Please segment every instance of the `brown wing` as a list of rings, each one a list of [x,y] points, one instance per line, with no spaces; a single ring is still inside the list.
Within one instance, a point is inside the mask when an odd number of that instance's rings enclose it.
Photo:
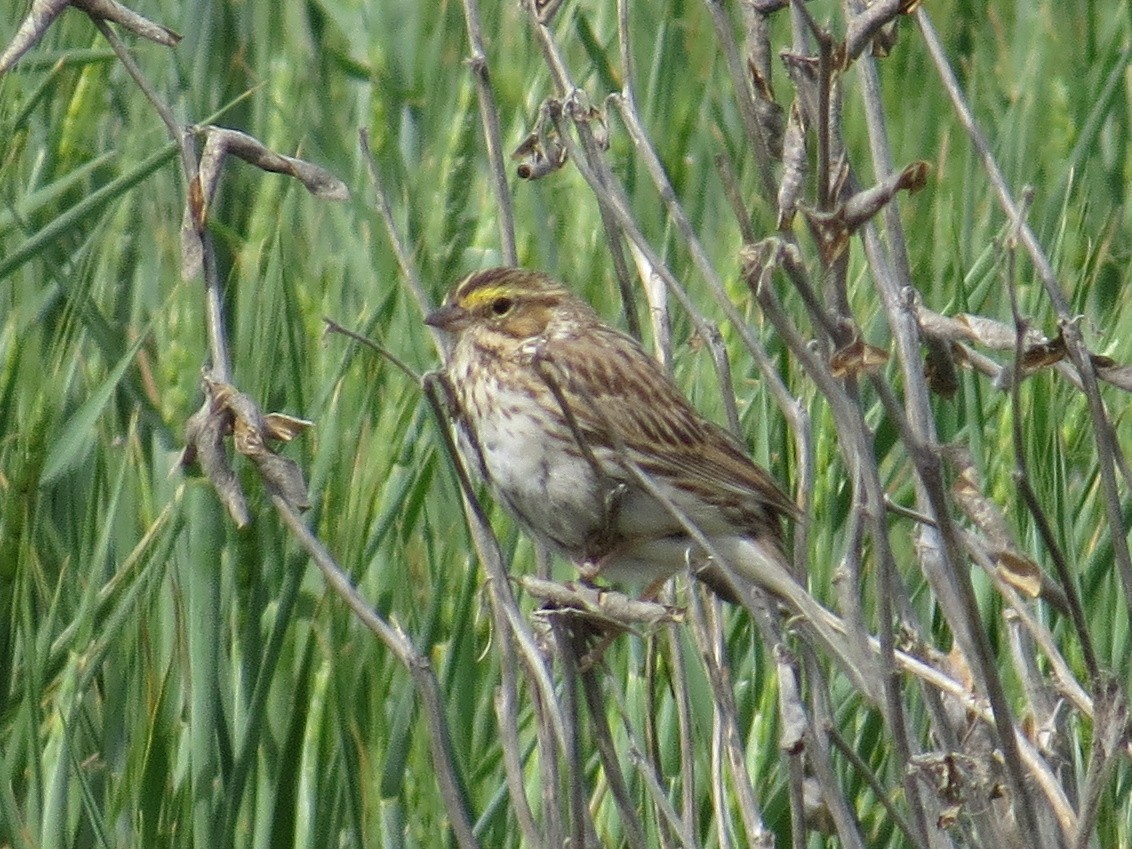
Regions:
[[[587,328],[583,338],[572,333],[548,339],[544,351],[560,377],[563,391],[585,438],[593,444],[614,448],[619,440],[643,469],[659,479],[679,478],[705,501],[735,514],[739,522],[762,526],[783,516],[797,518],[799,511],[769,473],[751,461],[727,432],[701,416],[657,363],[634,340],[603,324]],[[601,352],[593,351],[596,342]]]

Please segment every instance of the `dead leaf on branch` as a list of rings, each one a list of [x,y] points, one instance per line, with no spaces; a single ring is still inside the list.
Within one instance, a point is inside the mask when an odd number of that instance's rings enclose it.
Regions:
[[[541,104],[535,128],[511,155],[512,159],[520,163],[517,169],[518,177],[527,180],[535,180],[546,176],[562,167],[567,160],[567,149],[559,134],[557,126],[557,119],[562,113],[562,104],[558,100],[551,98]]]
[[[965,313],[957,315],[955,320],[965,328],[964,334],[967,341],[971,341],[993,350],[1013,351],[1016,345],[1017,331],[1014,325],[974,314]],[[1027,328],[1024,340],[1027,349],[1033,349],[1050,343],[1049,339],[1035,329]]]
[[[536,180],[547,176],[564,166],[568,158],[567,147],[561,136],[558,122],[565,114],[576,125],[587,125],[594,141],[601,150],[607,150],[609,145],[609,133],[607,121],[602,111],[590,103],[584,92],[575,91],[564,101],[549,97],[540,107],[536,127],[511,154],[511,160],[518,161],[517,174],[523,180]]]
[[[231,419],[226,413],[215,411],[210,398],[206,396],[203,406],[186,421],[185,432],[186,446],[182,453],[180,464],[185,467],[198,463],[238,528],[244,528],[251,522],[245,497],[238,479],[232,468],[225,444],[225,437],[231,430]]]
[[[955,349],[955,345],[936,335],[925,333],[923,340],[925,348],[924,373],[929,387],[933,393],[949,399],[953,397],[960,386],[956,360],[959,355]]]
[[[1066,358],[1067,350],[1063,336],[1059,333],[1057,337],[1027,347],[1023,352],[1021,360],[1021,365],[1024,372],[1029,373],[1055,364]]]
[[[871,53],[874,58],[885,58],[889,56],[893,47],[898,39],[899,31],[896,21],[892,21],[878,29],[872,40],[871,47]]]
[[[944,315],[933,311],[924,306],[918,292],[912,291],[915,300],[913,305],[918,323],[922,332],[928,334],[954,342],[975,340],[974,334],[968,324],[958,318]]]
[[[994,351],[1013,351],[1018,332],[1013,325],[994,319],[962,312],[956,316],[945,316],[924,306],[916,295],[914,306],[920,330],[927,334],[939,337],[956,344],[962,342],[973,342]],[[1033,328],[1027,328],[1021,365],[1026,374],[1056,365],[1066,359],[1069,352],[1066,348],[1064,338],[1060,332],[1051,340]],[[1119,365],[1111,358],[1098,354],[1089,354],[1089,358],[1100,379],[1132,393],[1132,367]]]
[[[872,187],[860,191],[851,196],[843,205],[841,213],[843,224],[851,230],[854,230],[877,213],[903,189],[913,194],[923,188],[926,183],[930,167],[925,161],[916,161]]]
[[[884,365],[889,359],[889,355],[887,351],[877,346],[871,345],[858,336],[853,341],[834,352],[830,360],[830,369],[833,376],[839,378],[857,376],[862,373],[875,371]]]
[[[924,186],[930,165],[918,160],[872,187],[858,191],[840,203],[831,211],[825,211],[803,208],[808,222],[818,241],[823,261],[828,264],[836,260],[847,247],[850,237],[858,228],[875,215],[903,189],[913,193]],[[832,197],[840,197],[849,174],[846,161],[840,160],[833,172]]]
[[[182,36],[174,31],[153,22],[114,0],[71,0],[71,5],[84,11],[90,15],[119,25],[141,37],[172,48],[181,41]]]
[[[206,402],[186,423],[186,446],[180,463],[186,466],[198,461],[239,528],[246,526],[250,521],[245,498],[227,452],[225,438],[231,434],[235,449],[254,463],[268,488],[300,512],[310,507],[304,476],[295,462],[272,451],[268,441],[290,441],[296,435],[313,426],[309,421],[277,413],[262,415],[253,399],[229,384],[215,380],[205,373],[203,380]]]
[[[1036,598],[1041,595],[1043,586],[1042,574],[1039,565],[1029,558],[1012,550],[1001,550],[994,553],[996,557],[996,564],[998,575],[1012,587],[1030,598]]]
[[[757,297],[763,286],[768,285],[772,273],[779,264],[779,254],[782,244],[781,240],[769,238],[754,244],[744,244],[740,250],[739,254],[741,278],[746,281],[753,294]]]
[[[214,193],[222,167],[227,156],[233,155],[265,171],[284,174],[298,179],[311,194],[325,200],[346,201],[350,196],[346,184],[324,168],[304,160],[278,154],[252,136],[234,129],[209,125],[196,128],[196,132],[204,136],[205,140],[198,171],[203,196],[206,203],[210,200]]]
[[[609,130],[605,115],[602,110],[591,103],[585,91],[581,89],[574,89],[566,99],[564,105],[566,115],[577,125],[586,125],[599,148],[604,151],[609,150]],[[621,95],[614,93],[609,98],[619,99]]]
[[[308,161],[279,154],[271,150],[256,138],[237,130],[210,125],[193,128],[193,132],[203,136],[205,140],[196,173],[189,180],[185,222],[182,229],[182,277],[187,280],[195,278],[200,271],[203,261],[203,249],[199,234],[203,232],[208,216],[210,203],[218,186],[224,163],[231,154],[265,171],[284,174],[298,179],[311,194],[324,200],[343,201],[350,198],[349,190],[344,182],[327,170]]]
[[[979,487],[976,471],[968,458],[960,458],[960,450],[947,452],[958,467],[958,473],[952,486],[952,492],[960,508],[967,517],[987,539],[993,548],[1001,549],[1010,545],[1010,535],[1008,525],[1004,516],[997,506],[983,495]]]
[[[1002,796],[1003,792],[1002,784],[997,780],[998,765],[993,757],[975,757],[962,752],[930,752],[912,756],[907,767],[909,773],[917,778],[934,793],[941,803],[937,826],[942,829],[953,827],[959,819],[964,809],[981,811],[987,803]]]
[[[1097,371],[1098,378],[1128,392],[1132,392],[1132,366],[1128,365],[1120,366],[1115,364],[1108,358],[1100,358],[1094,357],[1094,366]],[[1096,359],[1102,359],[1108,362],[1104,365],[1097,365]]]
[[[226,408],[232,416],[233,444],[237,451],[247,457],[256,465],[269,488],[282,497],[293,507],[301,511],[310,507],[305,480],[297,464],[288,458],[275,454],[267,445],[268,440],[273,438],[274,426],[269,426],[251,397],[237,390],[229,384],[212,382],[206,377],[205,381],[212,398],[214,408]],[[309,421],[286,417],[289,424],[284,430],[288,441],[297,433],[314,425]]]
[[[917,299],[915,306],[917,320],[922,331],[950,341],[955,345],[962,342],[975,343],[992,350],[1014,351],[1017,331],[1013,325],[993,319],[972,314],[962,314],[952,317],[933,312],[922,305]],[[1024,342],[1025,348],[1021,364],[1025,376],[1041,369],[1059,365],[1068,359],[1068,351],[1062,333],[1051,340],[1033,328],[1027,328]],[[1121,365],[1108,356],[1089,353],[1089,358],[1098,379],[1128,392],[1132,392],[1132,365]],[[953,348],[960,361],[968,360],[962,348]],[[995,363],[995,373],[1002,372],[1002,367]],[[1071,368],[1067,362],[1062,370]]]
[[[803,55],[787,50],[782,50],[779,55],[789,77],[795,88],[796,96],[800,102],[805,116],[813,118],[819,115],[818,77],[819,71],[819,65],[817,57]]]
[[[1006,583],[1030,598],[1037,598],[1042,594],[1043,578],[1039,565],[1020,551],[1014,541],[1006,518],[999,506],[983,494],[973,465],[961,450],[947,452],[958,468],[958,473],[952,487],[952,492],[959,508],[985,539],[986,549],[995,562],[997,573]]]
[[[795,658],[785,646],[779,644],[774,647],[774,657],[778,689],[779,714],[781,718],[781,727],[777,746],[783,751],[790,754],[799,754],[804,750],[806,737],[810,725],[795,671]]]
[[[799,199],[804,188],[808,165],[806,142],[806,128],[802,110],[799,103],[795,100],[789,115],[782,144],[783,173],[777,199],[779,209],[776,227],[780,230],[788,229],[792,224]]]
[[[0,75],[11,69],[19,60],[40,41],[50,26],[68,6],[84,11],[91,17],[116,23],[142,37],[166,46],[174,46],[182,39],[179,34],[147,19],[113,0],[35,0],[9,45],[0,56]]]
[[[848,249],[850,241],[850,231],[837,219],[831,213],[820,213],[803,207],[803,211],[810,225],[818,244],[819,253],[824,266],[831,266],[842,257]]]
[[[271,439],[288,443],[298,435],[314,426],[309,420],[301,419],[280,413],[269,413],[263,417],[266,435]]]
[[[526,180],[537,180],[561,168],[567,160],[567,150],[558,137],[556,128],[545,129],[541,127],[527,136],[511,155],[512,160],[518,161],[517,173],[520,178]]]
[[[844,49],[846,56],[846,65],[855,59],[866,46],[873,42],[878,31],[892,23],[897,16],[911,14],[918,6],[921,0],[875,0],[866,6],[849,21],[844,42]]]
[[[774,160],[781,160],[783,153],[783,137],[786,120],[784,110],[775,99],[770,80],[770,60],[769,49],[764,52],[761,48],[769,48],[769,40],[756,37],[753,41],[756,55],[747,58],[747,66],[752,84],[754,109],[757,124],[762,133],[771,156]],[[766,17],[760,15],[755,18],[761,26],[766,27]]]
[[[1016,330],[1013,325],[996,320],[977,315],[964,313],[957,316],[957,320],[968,329],[969,339],[994,350],[1014,350],[1016,339]],[[1044,338],[1036,331],[1030,328],[1027,332],[1027,340],[1040,341]]]

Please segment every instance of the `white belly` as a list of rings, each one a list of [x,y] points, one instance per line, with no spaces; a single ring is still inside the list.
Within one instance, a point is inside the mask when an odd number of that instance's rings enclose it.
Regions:
[[[478,417],[477,439],[488,481],[495,493],[539,539],[575,561],[584,556],[587,539],[602,526],[603,499],[593,471],[585,459],[577,454],[568,431],[561,435],[565,439],[549,439],[544,424],[531,415],[518,411],[530,405],[529,399],[503,392],[491,407],[496,413]],[[461,450],[472,469],[480,469],[474,448],[461,434]]]

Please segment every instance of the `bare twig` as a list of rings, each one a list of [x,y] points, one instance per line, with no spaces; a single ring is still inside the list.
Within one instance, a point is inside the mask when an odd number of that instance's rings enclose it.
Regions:
[[[688,687],[685,644],[673,628],[667,631],[669,667],[676,708],[678,729],[680,733],[681,795],[681,821],[683,825],[681,836],[685,846],[691,847],[696,845],[697,823],[698,819],[695,793],[696,761],[693,745],[693,735],[692,711]],[[697,588],[693,585],[688,587],[688,592],[698,592]]]
[[[70,6],[87,12],[95,25],[105,34],[105,21],[114,22],[142,37],[166,46],[174,46],[181,40],[181,36],[169,29],[154,23],[113,0],[35,0],[9,45],[0,56],[0,77],[12,68],[19,60],[40,41],[52,23]]]
[[[743,765],[742,746],[739,736],[733,691],[721,641],[714,637],[717,629],[710,627],[706,607],[698,593],[692,592],[689,596],[692,614],[690,618],[699,651],[715,696],[713,720],[717,724],[722,750],[721,761],[727,764],[738,801],[740,813],[747,833],[747,845],[760,847],[768,833],[752,787]],[[717,791],[717,804],[722,802],[722,793]],[[726,821],[727,817],[716,817],[721,823]]]
[[[124,66],[161,118],[172,140],[178,145],[187,195],[182,227],[182,279],[192,279],[203,271],[205,291],[205,322],[211,358],[210,370],[217,381],[228,384],[231,380],[231,369],[223,312],[223,296],[211,238],[204,228],[204,219],[199,212],[201,201],[198,178],[199,164],[193,134],[177,122],[171,110],[148,81],[114,32],[101,20],[93,18],[94,23],[109,43]]]
[[[220,285],[210,238],[205,226],[208,202],[214,192],[223,160],[230,152],[262,168],[293,175],[319,197],[341,199],[347,196],[345,185],[324,170],[297,159],[277,155],[245,133],[206,127],[205,157],[198,163],[192,134],[180,126],[104,19],[112,19],[159,41],[161,35],[142,31],[146,22],[109,0],[87,0],[77,4],[88,12],[179,145],[188,189],[184,231],[183,270],[191,275],[203,270],[206,294],[206,320],[213,363],[203,409],[190,421],[192,435],[186,457],[199,456],[239,525],[248,520],[239,486],[228,465],[221,439],[231,430],[237,449],[252,459],[267,485],[281,519],[323,572],[329,586],[344,599],[360,620],[391,649],[410,672],[423,705],[437,780],[457,843],[464,849],[477,847],[465,793],[454,758],[438,682],[427,659],[400,630],[377,615],[358,594],[325,547],[300,520],[295,510],[307,507],[306,485],[296,464],[271,452],[264,443],[269,436],[286,438],[304,424],[300,420],[261,415],[254,400],[229,385],[231,369],[225,336]]]
[[[411,674],[421,699],[429,732],[430,747],[437,780],[445,801],[445,808],[458,844],[463,849],[473,849],[479,845],[473,832],[464,789],[456,766],[440,687],[428,658],[420,652],[402,630],[380,617],[357,592],[345,573],[315,535],[310,531],[287,502],[274,494],[272,500],[281,519],[321,571],[329,587],[347,604],[358,619],[393,652]]]
[[[506,265],[517,265],[517,254],[513,213],[502,150],[502,142],[498,111],[488,71],[488,60],[484,44],[477,0],[463,0],[465,18],[472,55],[468,63],[475,81],[488,160],[490,164],[499,221],[499,231],[503,257]]]
[[[915,842],[917,838],[910,824],[899,809],[893,804],[886,789],[870,767],[844,739],[834,726],[829,726],[825,730],[831,745],[852,764],[854,768],[866,781],[872,789],[875,798],[879,804],[883,806],[891,819],[910,842]]]
[[[1107,778],[1115,766],[1114,760],[1122,740],[1127,740],[1128,716],[1127,698],[1121,685],[1115,679],[1107,678],[1097,682],[1092,750],[1086,777],[1078,832],[1073,844],[1076,849],[1085,849],[1090,845],[1093,829],[1100,810],[1101,798]]]
[[[859,12],[851,17],[848,23],[845,41],[845,54],[848,59],[856,59],[870,42],[877,32],[897,16],[916,4],[907,0],[879,0],[875,2],[863,5]]]
[[[1024,219],[1018,218],[1006,245],[1006,279],[1015,326],[1015,340],[1011,397],[1011,423],[1015,470],[1014,477],[1026,506],[1034,520],[1040,535],[1054,565],[1084,657],[1086,668],[1094,685],[1100,681],[1100,668],[1080,596],[1077,579],[1070,568],[1031,483],[1023,425],[1021,390],[1021,374],[1024,358],[1024,341],[1027,337],[1028,325],[1020,312],[1014,263],[1017,231]]]
[[[518,695],[513,674],[504,674],[504,684],[497,690],[495,696],[495,711],[502,742],[500,746],[504,763],[504,770],[512,807],[525,841],[532,846],[540,845],[540,837],[538,828],[526,794],[521,754],[522,750],[518,736],[519,718]],[[509,669],[514,669],[513,663]]]
[[[590,718],[590,723],[607,778],[625,830],[626,841],[631,849],[645,849],[648,845],[643,826],[632,799],[620,764],[606,715],[602,691],[596,669],[590,668],[582,673],[581,682]]]
[[[764,197],[773,198],[776,192],[776,181],[773,174],[772,159],[772,140],[767,138],[767,132],[760,120],[751,91],[747,73],[734,37],[731,23],[723,3],[718,0],[704,0],[711,15],[718,43],[722,51],[734,89],[737,104],[745,132],[756,162]]]
[[[416,266],[395,222],[392,205],[375,157],[370,149],[368,132],[363,129],[359,131],[359,140],[377,196],[379,211],[404,280],[419,309],[422,318],[432,310],[432,303],[416,270]],[[437,352],[444,350],[441,342],[440,331],[430,327]]]
[[[1120,452],[1097,387],[1095,370],[1081,338],[1078,324],[1071,312],[1070,305],[1053,268],[1028,224],[996,161],[982,132],[977,125],[947,60],[937,35],[925,10],[921,7],[915,11],[915,17],[943,85],[1001,204],[1011,222],[1019,221],[1018,238],[1025,249],[1057,314],[1068,352],[1082,380],[1097,446],[1098,464],[1103,491],[1107,522],[1128,610],[1132,610],[1132,559],[1114,471],[1117,456]],[[1122,665],[1126,670],[1132,660],[1124,657]]]

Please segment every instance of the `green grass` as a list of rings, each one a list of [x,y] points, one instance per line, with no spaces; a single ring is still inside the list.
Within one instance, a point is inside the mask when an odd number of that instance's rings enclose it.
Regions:
[[[249,464],[237,464],[255,519],[238,531],[203,478],[179,467],[184,422],[200,404],[200,370],[207,357],[202,283],[181,278],[182,175],[161,121],[83,14],[71,9],[0,83],[0,847],[454,846],[413,678],[402,662],[349,612],[284,528]],[[371,336],[421,373],[439,362],[382,226],[357,131],[368,129],[400,232],[433,300],[466,272],[501,261],[498,220],[459,2],[177,3],[155,0],[137,10],[185,35],[173,50],[125,36],[144,72],[184,123],[210,121],[247,131],[277,151],[321,164],[350,185],[352,200],[338,205],[313,198],[294,180],[231,163],[211,210],[236,385],[269,409],[313,420],[316,426],[282,451],[305,470],[313,505],[305,519],[376,611],[401,628],[434,666],[469,813],[482,846],[526,846],[506,784],[497,700],[508,661],[440,432],[417,385],[388,362],[322,327],[324,315]],[[1132,240],[1128,5],[1114,2],[983,5],[960,0],[926,5],[1007,180],[1035,188],[1029,216],[1093,351],[1132,364],[1132,300],[1127,295]],[[739,279],[741,239],[714,158],[728,152],[759,237],[774,232],[775,200],[764,198],[706,5],[675,0],[632,9],[634,83],[646,131],[713,266],[812,421],[815,468],[808,552],[813,593],[835,606],[834,573],[849,549],[855,498],[833,411]],[[932,164],[926,189],[898,200],[914,283],[930,310],[1013,321],[1000,240],[1010,227],[940,86],[914,22],[903,18],[891,57],[878,62],[894,162]],[[732,789],[712,808],[712,692],[689,624],[674,629],[685,656],[684,685],[675,687],[671,647],[662,630],[654,676],[645,639],[623,636],[608,649],[600,677],[613,741],[650,846],[666,837],[631,747],[655,751],[668,800],[681,812],[687,784],[698,845],[723,845],[722,828],[747,846],[741,802]],[[1047,370],[1022,384],[1021,405],[1030,478],[1080,586],[1101,665],[1126,689],[1132,647],[1086,400],[1063,376]],[[752,456],[792,484],[799,469],[793,434],[750,356],[710,295],[620,119],[610,116],[608,160],[646,237],[722,335]],[[521,183],[508,164],[520,262],[570,281],[613,321],[624,314],[595,197],[572,164],[538,182]],[[745,614],[729,609],[722,624],[746,775],[777,846],[791,845],[790,760],[781,750],[774,659]],[[1051,560],[1014,481],[1011,396],[965,368],[955,397],[931,401],[940,440],[963,444],[1020,550],[1052,575]],[[543,827],[581,785],[602,846],[631,845],[595,747],[596,727],[577,695],[581,776],[571,776],[564,751],[549,762],[533,685],[521,674],[517,709],[523,790]],[[527,137],[553,84],[528,20],[513,1],[480,9],[506,154]],[[574,77],[597,107],[622,79],[615,5],[566,1],[551,28]],[[830,675],[832,724],[907,812],[889,729],[840,674]],[[881,482],[894,502],[915,507],[914,466],[873,389],[860,390]],[[951,633],[922,574],[910,520],[890,515],[888,538],[914,606],[943,651]],[[847,758],[832,755],[835,777],[869,847],[910,845]],[[721,422],[725,413],[710,357],[676,313],[674,372],[699,407]],[[1031,704],[1011,656],[1000,594],[974,569],[974,587],[1013,711]],[[892,330],[857,239],[848,266],[850,308],[867,341],[889,347]],[[1132,838],[1128,761],[1119,756],[1100,796],[1094,846],[1125,846]],[[1057,717],[1055,744],[1071,778],[1083,784],[1095,726],[1068,706]],[[863,183],[873,178],[856,68],[843,80],[845,149]],[[1056,336],[1056,313],[1027,260],[1018,258],[1019,307],[1038,330]],[[506,560],[516,574],[535,570],[533,546],[498,508],[488,507]],[[1088,683],[1080,644],[1066,617],[1030,601],[1080,681]],[[917,748],[940,751],[924,696],[909,683],[905,708]],[[970,785],[959,816],[972,843],[990,847],[982,788]],[[1101,384],[1118,445],[1132,445],[1127,393]],[[861,603],[876,630],[876,544],[864,542]],[[808,335],[818,334],[784,275],[773,281],[791,319]],[[694,768],[680,758],[679,695],[690,705]],[[801,218],[795,225],[812,276],[822,272]],[[815,1],[811,12],[840,31],[840,6]],[[26,2],[0,22],[0,45],[9,42]],[[789,107],[793,89],[776,61],[775,93]],[[790,38],[786,11],[773,20],[775,50]],[[903,391],[894,353],[883,379]],[[560,662],[553,669],[560,699],[569,694]],[[1118,476],[1121,510],[1129,521],[1127,482]],[[1011,352],[978,349],[1008,366]],[[814,832],[795,845],[830,845]]]

